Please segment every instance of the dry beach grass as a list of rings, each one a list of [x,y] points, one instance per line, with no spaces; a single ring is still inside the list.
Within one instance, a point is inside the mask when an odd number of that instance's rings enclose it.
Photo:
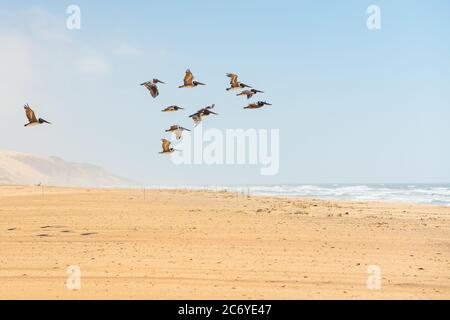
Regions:
[[[450,207],[374,202],[351,202],[247,196],[226,192],[171,190],[137,190],[56,188],[29,186],[0,186],[0,299],[7,299],[212,299],[388,299],[450,299]],[[368,265],[378,265],[383,273],[381,290],[369,290],[366,286]],[[68,265],[78,265],[81,271],[81,289],[69,290],[66,286]]]

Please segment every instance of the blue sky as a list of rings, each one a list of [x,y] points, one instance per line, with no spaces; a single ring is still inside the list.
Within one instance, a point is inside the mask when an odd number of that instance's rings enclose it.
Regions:
[[[135,1],[125,4],[108,1],[0,1],[0,38],[2,42],[0,69],[0,116],[5,120],[0,127],[0,148],[47,155],[56,155],[69,160],[95,163],[111,171],[149,184],[330,183],[409,182],[450,182],[450,40],[450,3],[439,1],[374,1],[228,1],[220,4],[212,1]],[[221,116],[205,120],[204,128],[280,128],[280,173],[274,176],[260,176],[259,166],[175,166],[168,158],[157,155],[166,126],[175,123],[190,127],[189,112],[214,102]],[[228,81],[225,72],[237,72],[244,81],[266,92],[260,98],[273,103],[272,107],[255,111],[241,110],[246,101],[224,91]],[[25,130],[22,104],[29,102],[40,115],[52,121],[53,126]],[[81,7],[81,30],[66,30],[66,9],[71,3]],[[188,66],[207,87],[190,90],[177,89]],[[152,99],[139,84],[155,76],[167,82],[157,99]],[[371,31],[366,28],[367,8],[371,3],[381,8],[381,30]],[[171,103],[184,106],[189,110],[179,114],[164,114],[159,111]]]

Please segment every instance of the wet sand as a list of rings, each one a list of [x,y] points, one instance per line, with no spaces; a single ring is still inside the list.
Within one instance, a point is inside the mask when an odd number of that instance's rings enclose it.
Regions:
[[[28,186],[0,186],[0,299],[268,299],[450,299],[450,207],[374,202],[351,202],[247,196],[235,193],[177,190],[118,190],[55,188]],[[67,288],[68,266],[77,266],[81,272],[81,288],[73,291]],[[381,272],[381,289],[368,289],[368,266],[377,266]]]

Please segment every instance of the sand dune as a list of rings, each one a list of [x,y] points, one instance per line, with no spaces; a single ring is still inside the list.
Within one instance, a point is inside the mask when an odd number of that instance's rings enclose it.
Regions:
[[[40,156],[12,151],[0,150],[0,184],[43,184],[57,186],[96,187],[116,187],[135,186],[136,183],[128,179],[117,176],[110,173],[98,166],[86,163],[69,162],[57,157],[52,157]]]
[[[110,190],[1,186],[0,191],[0,298],[101,299],[192,299],[196,298],[229,299],[301,299],[308,298],[379,299],[394,298],[399,299],[450,298],[450,208],[446,207],[368,202],[341,202],[263,197],[247,197],[233,193],[175,190]],[[81,273],[81,287],[78,291],[66,288],[67,266],[79,266]],[[367,267],[375,264],[381,269],[381,290],[367,289]]]

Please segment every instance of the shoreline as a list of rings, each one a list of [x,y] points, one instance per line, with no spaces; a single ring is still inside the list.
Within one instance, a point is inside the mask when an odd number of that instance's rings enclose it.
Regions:
[[[137,193],[146,191],[153,192],[151,191],[182,192],[196,192],[219,193],[235,194],[238,197],[247,197],[247,193],[228,189],[226,187],[216,190],[210,188],[194,187],[188,187],[184,188],[176,187],[141,187],[143,188],[135,187],[82,187],[77,186],[73,187],[69,186],[56,186],[44,185],[40,186],[34,185],[0,185],[0,191],[4,188],[16,188],[20,189],[29,188],[43,188],[58,189],[70,191],[77,190],[120,191],[129,192],[133,191]],[[292,195],[276,195],[256,193],[250,193],[250,197],[272,198],[276,199],[295,200],[314,201],[337,202],[361,204],[361,203],[384,204],[395,205],[393,206],[409,205],[426,206],[444,208],[450,208],[450,204],[446,205],[441,204],[423,203],[411,201],[390,200],[364,199],[343,199],[320,197],[316,197]],[[0,192],[0,197],[2,196]]]
[[[0,263],[0,299],[279,299],[450,299],[450,238],[450,207],[361,201],[336,201],[313,199],[258,196],[245,196],[231,192],[174,190],[109,189],[44,187],[44,196],[38,186],[0,186],[0,242],[3,248]],[[81,289],[72,291],[67,288],[67,267],[76,265],[81,269]],[[381,269],[381,290],[367,288],[368,269],[375,265]]]

